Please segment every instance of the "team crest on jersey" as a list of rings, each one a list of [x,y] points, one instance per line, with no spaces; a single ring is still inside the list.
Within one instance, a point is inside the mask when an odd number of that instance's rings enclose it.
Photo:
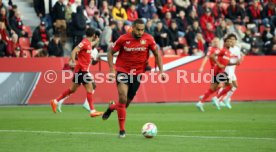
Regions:
[[[146,40],[140,40],[140,44],[144,45],[145,43],[146,45]]]

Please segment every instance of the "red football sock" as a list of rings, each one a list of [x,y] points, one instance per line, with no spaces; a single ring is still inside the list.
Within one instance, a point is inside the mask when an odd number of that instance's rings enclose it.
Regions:
[[[123,130],[125,130],[125,126],[126,112],[126,104],[124,104],[118,103],[116,110],[117,110],[118,119],[119,123],[120,131]]]
[[[90,110],[94,110],[94,106],[92,98],[92,93],[88,92],[87,93],[87,99],[89,104]]]
[[[230,91],[232,87],[231,86],[227,86],[218,94],[217,98],[219,98],[224,95],[229,91]]]
[[[70,95],[72,92],[70,89],[67,89],[66,91],[61,94],[57,99],[56,97],[57,102],[58,102],[62,99]]]
[[[109,109],[113,111],[114,110],[116,110],[118,103],[114,103],[116,104],[111,104],[109,107]]]
[[[201,102],[205,102],[210,95],[215,92],[216,91],[214,91],[210,89],[208,89],[205,94],[204,93],[202,100],[201,98]]]

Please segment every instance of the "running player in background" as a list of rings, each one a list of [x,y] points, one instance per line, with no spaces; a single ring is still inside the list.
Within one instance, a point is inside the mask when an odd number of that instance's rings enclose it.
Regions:
[[[214,70],[214,74],[213,79],[211,83],[210,87],[205,93],[202,97],[201,95],[199,102],[196,105],[196,106],[200,111],[204,112],[204,109],[203,104],[207,99],[210,95],[217,91],[218,88],[221,82],[222,83],[228,82],[228,77],[226,72],[225,74],[225,69],[227,65],[229,65],[230,62],[229,61],[231,57],[231,54],[229,50],[232,42],[230,38],[228,37],[227,36],[224,40],[224,48],[219,51],[220,52],[214,53],[209,57],[215,62],[215,65],[213,69]],[[213,104],[218,108],[216,109],[220,109],[219,103],[217,102],[213,102]],[[215,100],[214,100],[212,101],[217,101]]]
[[[119,123],[119,137],[124,138],[126,133],[125,131],[126,109],[135,96],[140,84],[141,77],[141,73],[145,72],[145,69],[149,55],[150,49],[153,53],[163,80],[165,79],[165,75],[163,72],[162,61],[160,56],[158,53],[158,49],[156,43],[151,35],[144,33],[145,27],[144,20],[138,19],[133,22],[132,28],[132,32],[122,35],[114,44],[108,53],[108,61],[110,69],[111,79],[115,80],[114,79],[116,74],[117,87],[119,98],[119,102],[115,103],[113,102],[111,103],[102,117],[103,120],[107,120],[112,112],[116,109]],[[113,64],[113,55],[117,52],[119,52],[116,62],[116,72]]]
[[[228,75],[229,80],[229,84],[228,82],[223,89],[224,90],[221,90],[219,94],[222,94],[222,96],[226,94],[222,101],[227,108],[231,109],[232,107],[230,103],[231,99],[231,97],[237,88],[238,86],[237,78],[235,73],[236,67],[236,65],[228,65],[225,70],[225,71]],[[231,44],[230,51],[232,55],[230,61],[230,63],[237,63],[237,65],[240,64],[240,63],[243,58],[240,47],[237,44],[237,36],[233,33],[232,33],[228,35],[228,36],[232,42]],[[217,97],[215,97],[211,100],[219,100],[218,95]],[[216,102],[218,101],[213,101]]]
[[[99,62],[98,61],[100,56],[99,55],[98,51],[96,47],[92,46],[93,48],[91,53],[92,63],[90,64],[95,65]],[[69,96],[68,96],[65,98],[60,100],[57,105],[57,110],[58,112],[62,112],[62,106],[64,102]],[[84,106],[82,107],[88,111],[90,111],[90,108],[87,98],[86,98],[82,106]],[[95,92],[96,86],[96,84],[93,79],[92,83],[93,89],[92,94],[96,93]],[[95,45],[97,45],[96,43]]]
[[[98,43],[99,38],[95,35],[95,30],[89,27],[86,31],[86,38],[83,39],[79,45],[75,47],[71,54],[71,58],[70,61],[72,65],[75,65],[73,81],[71,87],[64,92],[57,98],[50,101],[50,104],[54,113],[56,113],[58,103],[60,100],[65,98],[76,91],[78,87],[79,87],[82,83],[85,88],[87,92],[87,99],[91,110],[90,111],[90,116],[93,117],[99,116],[103,114],[102,112],[98,112],[94,107],[92,96],[93,89],[92,82],[92,78],[90,72],[89,74],[89,69],[91,62],[91,56],[92,46],[93,46],[97,43]],[[78,60],[77,65],[75,60],[75,58],[76,60],[76,55],[78,56]]]
[[[215,62],[209,57],[215,53],[218,54],[220,51],[220,47],[219,49],[220,43],[220,42],[219,38],[215,37],[212,41],[212,46],[208,48],[208,51],[202,62],[202,63],[199,69],[199,72],[203,72],[205,66],[208,60],[209,60],[211,67],[211,69],[213,69],[215,65]]]

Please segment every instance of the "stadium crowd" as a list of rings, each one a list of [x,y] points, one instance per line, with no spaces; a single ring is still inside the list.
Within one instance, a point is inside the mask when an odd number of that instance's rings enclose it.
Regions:
[[[65,49],[64,44],[70,42],[74,48],[84,37],[86,28],[91,27],[96,29],[100,38],[98,48],[101,52],[106,52],[108,47],[121,35],[131,31],[131,23],[138,18],[142,18],[146,25],[146,32],[153,35],[163,55],[178,55],[182,56],[191,55],[200,55],[205,54],[212,40],[216,37],[222,40],[227,33],[235,33],[238,37],[240,46],[245,54],[252,55],[276,55],[276,0],[34,0],[34,8],[37,15],[41,21],[39,25],[33,30],[22,22],[21,15],[16,5],[16,1],[5,4],[0,0],[0,57],[34,57],[53,56],[60,57],[64,56]]]

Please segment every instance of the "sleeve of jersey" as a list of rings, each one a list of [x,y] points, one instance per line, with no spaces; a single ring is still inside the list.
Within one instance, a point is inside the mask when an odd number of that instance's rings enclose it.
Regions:
[[[122,37],[118,37],[120,38],[118,39],[117,40],[112,46],[112,50],[115,52],[121,51],[120,50],[122,46],[122,41],[123,43]]]
[[[155,41],[153,37],[150,37],[149,48],[150,50],[155,51],[156,51],[157,46]]]
[[[82,40],[78,45],[78,47],[81,49],[79,50],[83,50],[85,48],[85,44]]]

